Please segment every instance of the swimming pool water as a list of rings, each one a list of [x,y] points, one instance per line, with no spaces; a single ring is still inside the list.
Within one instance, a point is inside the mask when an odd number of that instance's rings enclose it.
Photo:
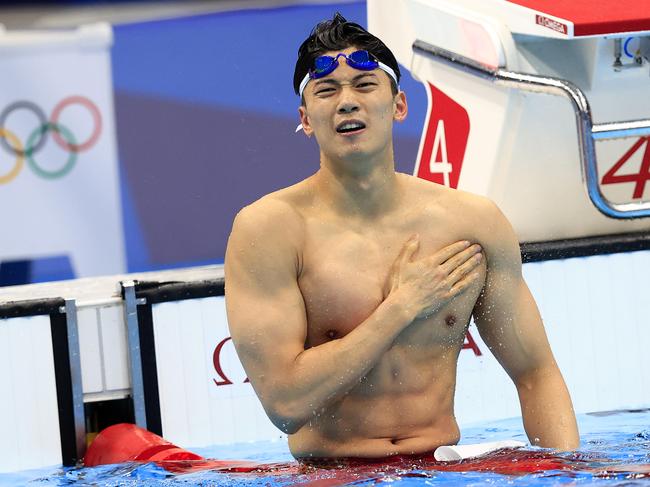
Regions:
[[[173,474],[154,464],[138,464],[134,463],[87,468],[50,468],[0,475],[0,485],[15,486],[143,486],[163,485],[168,486],[192,485],[211,486],[281,486],[309,485],[314,486],[345,485],[363,486],[374,485],[400,485],[417,486],[445,484],[450,485],[559,485],[650,485],[650,473],[635,471],[645,464],[650,464],[650,410],[579,415],[578,419],[581,435],[581,449],[575,453],[561,455],[559,459],[580,468],[572,471],[550,470],[520,475],[508,475],[491,472],[467,471],[437,471],[417,463],[383,466],[377,463],[370,469],[304,468],[298,473],[285,441],[247,443],[191,449],[207,458],[250,460],[266,464],[278,464],[274,468],[266,467],[263,472],[233,473],[206,471]],[[510,438],[527,441],[519,417],[465,428],[461,443],[474,443]],[[511,452],[499,453],[500,462],[517,462],[522,460]],[[454,466],[461,469],[471,466],[471,462]],[[614,464],[621,471],[606,473]],[[536,449],[537,454],[543,454],[542,449]]]

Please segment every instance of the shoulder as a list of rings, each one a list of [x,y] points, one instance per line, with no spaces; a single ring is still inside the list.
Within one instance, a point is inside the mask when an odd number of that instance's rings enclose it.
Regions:
[[[300,269],[302,249],[304,240],[304,219],[300,211],[300,206],[296,201],[295,188],[291,187],[267,195],[242,209],[235,217],[226,250],[225,266],[227,275],[231,277],[246,274],[255,275],[260,282],[268,279],[276,280],[285,275],[291,276]]]
[[[486,197],[465,192],[462,196],[465,204],[465,210],[463,216],[471,227],[472,236],[483,248],[487,258],[488,268],[493,270],[498,269],[509,270],[513,275],[521,273],[521,257],[519,240],[514,229],[508,219],[495,202]]]
[[[488,197],[459,190],[455,190],[455,195],[456,203],[466,218],[475,224],[474,228],[486,237],[490,235],[506,233],[510,232],[512,228],[507,218],[496,203]]]
[[[285,237],[290,239],[303,234],[304,219],[296,201],[296,191],[293,186],[267,195],[241,209],[235,217],[233,224],[233,233],[242,233],[248,236],[267,239],[275,235],[279,238]]]
[[[487,197],[463,191],[456,190],[453,198],[456,218],[467,228],[470,238],[480,243],[484,249],[489,259],[493,260],[505,258],[514,262],[520,258],[518,239],[512,225],[496,203]]]
[[[417,198],[430,204],[426,206],[436,206],[453,216],[462,216],[462,221],[478,221],[495,226],[508,224],[507,219],[494,202],[487,197],[461,190],[451,188],[408,175],[403,175],[403,179],[409,191]]]
[[[502,262],[517,266],[520,256],[518,239],[509,221],[495,202],[484,196],[432,183],[410,176],[406,181],[409,188],[423,204],[423,207],[434,208],[426,214],[438,220],[446,222],[450,231],[459,236],[481,244],[491,263]]]

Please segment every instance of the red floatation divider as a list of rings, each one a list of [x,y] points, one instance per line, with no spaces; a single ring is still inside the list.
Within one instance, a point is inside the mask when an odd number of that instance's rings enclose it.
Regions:
[[[84,465],[91,466],[120,463],[132,461],[200,460],[205,460],[201,456],[180,448],[159,436],[135,425],[123,423],[111,426],[101,431],[90,445],[84,458]]]
[[[84,463],[87,467],[128,462],[154,462],[169,471],[177,473],[211,469],[227,472],[246,473],[250,472],[269,473],[304,473],[306,467],[296,462],[288,463],[268,463],[264,464],[248,461],[226,460],[211,460],[179,447],[159,436],[133,424],[122,423],[108,427],[99,433],[89,447],[84,458]],[[432,454],[417,456],[396,456],[379,459],[344,459],[310,463],[312,467],[331,468],[335,466],[352,468],[359,473],[366,470],[370,473],[380,465],[397,468],[417,464],[420,468],[441,471],[488,471],[505,474],[518,475],[554,469],[571,469],[569,462],[547,452],[515,451],[506,454],[488,455],[484,457],[457,462],[439,462],[434,459]]]
[[[259,468],[260,463],[244,461],[230,461],[208,460],[197,454],[181,448],[159,436],[133,424],[122,423],[110,426],[100,432],[88,448],[83,461],[86,467],[131,462],[154,462],[166,469],[175,472],[185,472],[208,469],[235,472],[249,472]]]
[[[298,482],[294,485],[324,486],[339,485],[343,482],[358,481],[365,475],[376,475],[378,466],[383,471],[395,470],[406,476],[418,476],[418,474],[404,474],[403,470],[415,468],[428,471],[475,472],[489,472],[507,475],[521,475],[546,472],[554,470],[567,471],[575,470],[589,471],[599,476],[612,473],[632,472],[637,479],[650,477],[650,465],[609,465],[594,469],[587,461],[575,458],[569,459],[547,451],[513,450],[504,449],[481,457],[461,461],[443,462],[435,461],[433,454],[413,455],[401,455],[379,459],[343,459],[315,462],[307,465],[296,462],[284,463],[261,463],[249,461],[225,460],[211,460],[179,447],[159,436],[135,425],[123,423],[111,426],[100,432],[88,448],[84,461],[85,467],[132,462],[153,462],[172,473],[186,473],[204,470],[239,473],[295,475]]]

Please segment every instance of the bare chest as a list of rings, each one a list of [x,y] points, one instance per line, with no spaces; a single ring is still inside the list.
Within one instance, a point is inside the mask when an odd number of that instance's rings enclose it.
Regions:
[[[448,222],[431,227],[418,221],[398,220],[391,225],[354,230],[341,225],[319,222],[307,226],[307,236],[303,253],[303,264],[299,284],[305,302],[308,324],[307,347],[315,346],[327,341],[343,337],[367,319],[385,298],[388,292],[387,281],[391,268],[403,245],[413,233],[419,233],[421,244],[415,259],[428,255],[458,240],[470,238],[469,230]],[[401,334],[396,343],[396,349],[402,348],[416,354],[418,350],[429,351],[437,345],[447,348],[461,345],[472,310],[483,284],[477,284],[428,319],[415,322]],[[483,265],[480,272],[486,273]]]

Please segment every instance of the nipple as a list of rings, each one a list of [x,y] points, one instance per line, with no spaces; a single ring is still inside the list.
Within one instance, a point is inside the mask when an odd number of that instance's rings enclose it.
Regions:
[[[446,325],[450,327],[452,327],[455,325],[456,321],[456,317],[452,315],[448,315],[445,320]]]
[[[326,334],[328,338],[333,339],[337,337],[338,335],[337,331],[335,330],[328,330]]]

